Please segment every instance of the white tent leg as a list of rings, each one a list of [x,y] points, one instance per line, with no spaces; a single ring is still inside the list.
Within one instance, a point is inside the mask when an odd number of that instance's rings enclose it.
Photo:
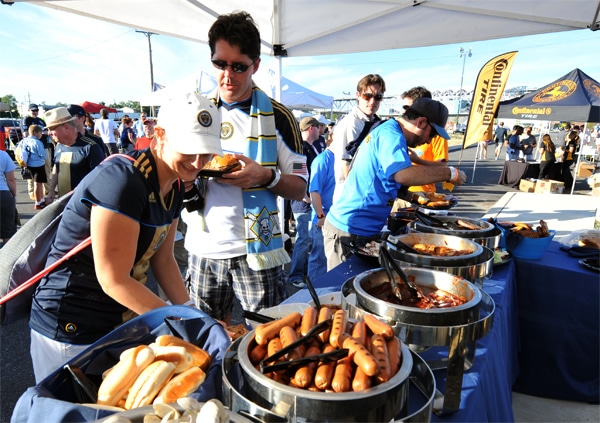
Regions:
[[[577,175],[581,161],[583,144],[582,138],[579,147],[579,151],[577,155],[578,157],[574,168],[572,172],[572,177],[573,181],[571,189],[570,195],[573,195],[574,189],[576,182]],[[586,128],[588,122],[586,122],[584,126],[584,128]]]

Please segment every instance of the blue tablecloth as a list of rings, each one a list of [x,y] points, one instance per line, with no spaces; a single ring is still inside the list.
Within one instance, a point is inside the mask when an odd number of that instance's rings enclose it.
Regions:
[[[431,421],[458,422],[481,422],[485,421],[504,422],[514,421],[512,406],[511,388],[519,372],[517,357],[518,345],[518,326],[516,306],[514,264],[510,262],[494,269],[494,275],[484,283],[484,289],[494,300],[496,307],[492,329],[488,335],[478,341],[474,365],[463,376],[463,386],[459,411],[452,415],[441,417],[434,415]],[[340,290],[342,284],[350,278],[375,266],[362,258],[354,256],[348,260],[313,282],[319,295]],[[447,349],[437,348],[421,354],[427,360],[447,357]],[[285,303],[308,302],[311,298],[307,290],[303,289],[288,299]],[[445,392],[445,370],[439,370],[435,372],[437,386],[441,392]]]
[[[515,259],[516,269],[521,350],[519,354],[520,374],[514,387],[515,391],[531,395],[559,399],[598,403],[600,382],[599,372],[600,354],[600,275],[581,266],[578,258],[570,257],[566,252],[561,250],[559,242],[552,242],[544,256],[538,260]]]

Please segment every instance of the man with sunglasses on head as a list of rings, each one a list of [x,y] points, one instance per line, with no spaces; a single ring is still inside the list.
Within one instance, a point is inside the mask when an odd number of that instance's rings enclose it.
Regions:
[[[326,216],[323,228],[324,244],[328,271],[340,264],[352,251],[352,246],[361,247],[373,240],[378,239],[392,208],[398,192],[401,187],[448,181],[456,185],[462,185],[466,179],[465,173],[453,167],[441,166],[412,166],[411,159],[408,148],[413,148],[430,142],[435,136],[439,135],[446,139],[450,138],[445,129],[449,110],[440,102],[426,98],[420,98],[415,100],[402,117],[388,120],[369,133],[356,153],[352,168],[344,185],[342,195],[334,203]]]
[[[336,186],[333,199],[334,203],[339,198],[349,171],[351,161],[356,150],[369,131],[372,125],[380,119],[376,113],[380,106],[386,88],[383,78],[375,73],[364,76],[358,83],[356,93],[357,103],[346,116],[341,119],[336,126],[330,148],[334,154],[335,158],[334,172],[336,181]]]
[[[187,226],[185,246],[188,251],[188,276],[190,296],[197,306],[213,317],[229,323],[235,296],[239,299],[243,309],[253,311],[278,304],[286,298],[287,292],[282,276],[282,266],[291,260],[284,247],[278,215],[277,196],[293,200],[302,200],[306,192],[308,175],[299,126],[290,110],[270,98],[254,84],[252,77],[260,65],[261,38],[255,22],[248,13],[241,11],[219,16],[208,32],[211,61],[215,69],[217,89],[207,96],[217,104],[221,119],[221,143],[224,153],[232,154],[240,162],[241,168],[221,176],[198,180],[186,196],[196,207],[187,207],[182,216]]]

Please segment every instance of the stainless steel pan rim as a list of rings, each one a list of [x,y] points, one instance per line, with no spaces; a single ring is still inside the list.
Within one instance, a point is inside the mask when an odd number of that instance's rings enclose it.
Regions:
[[[388,237],[390,247],[390,251],[394,251],[406,261],[412,262],[416,264],[427,264],[443,262],[448,262],[466,264],[473,262],[484,251],[482,246],[470,240],[456,236],[430,233],[417,233],[413,232],[407,234]],[[468,254],[457,256],[434,256],[422,254],[417,254],[406,252],[400,248],[393,245],[396,238],[412,247],[415,243],[422,243],[446,247],[457,250],[466,250],[471,252]]]

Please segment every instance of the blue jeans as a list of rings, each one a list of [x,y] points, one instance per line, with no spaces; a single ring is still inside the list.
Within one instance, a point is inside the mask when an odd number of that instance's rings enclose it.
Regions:
[[[309,256],[308,265],[308,276],[311,281],[315,280],[320,276],[327,272],[327,260],[325,254],[322,228],[319,228],[316,224],[312,223],[311,226],[310,231],[312,243],[312,248]]]
[[[309,251],[311,244],[310,231],[309,233],[311,212],[305,213],[294,213],[294,218],[296,222],[296,240],[295,240],[289,277],[289,282],[302,281],[307,273]]]

